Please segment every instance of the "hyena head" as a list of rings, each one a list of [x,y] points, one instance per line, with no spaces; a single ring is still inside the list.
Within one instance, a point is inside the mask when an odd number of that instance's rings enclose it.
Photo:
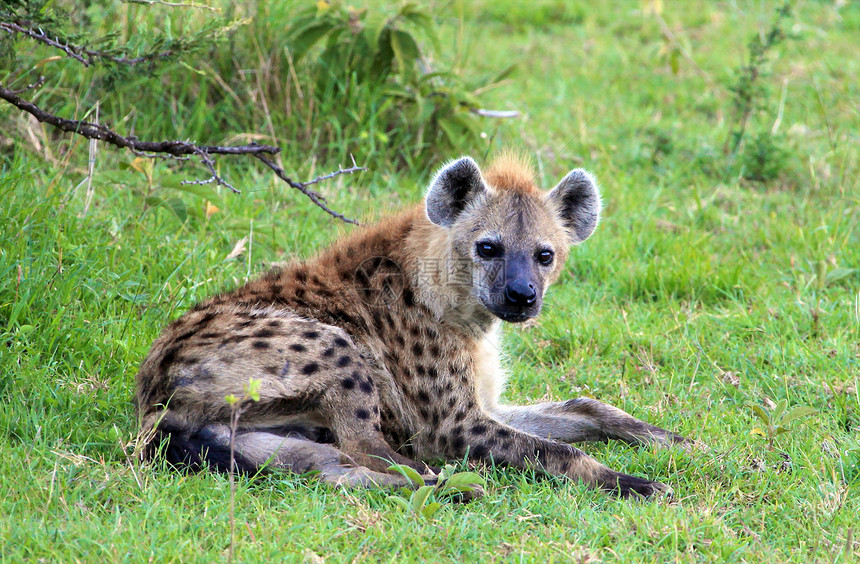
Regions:
[[[559,275],[571,245],[580,243],[591,235],[598,222],[601,204],[594,178],[581,168],[571,171],[548,193],[536,188],[530,167],[517,157],[506,154],[494,162],[484,175],[472,158],[464,157],[442,168],[431,183],[426,198],[426,213],[431,222],[447,229],[449,260],[455,270],[469,270],[472,297],[498,318],[510,322],[522,322],[539,314],[546,289]]]

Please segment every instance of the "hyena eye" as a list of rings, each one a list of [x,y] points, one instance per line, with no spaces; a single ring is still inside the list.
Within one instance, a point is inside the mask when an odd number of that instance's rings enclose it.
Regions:
[[[484,259],[492,259],[501,256],[501,247],[495,243],[489,242],[477,242],[476,245],[476,251],[479,256]]]
[[[539,263],[546,266],[552,264],[554,257],[554,252],[550,250],[542,250],[537,253],[536,258]]]

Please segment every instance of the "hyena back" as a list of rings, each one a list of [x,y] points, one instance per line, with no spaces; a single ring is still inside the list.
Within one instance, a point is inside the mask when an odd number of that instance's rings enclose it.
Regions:
[[[407,479],[386,470],[392,462],[411,466],[432,478],[432,472],[423,462],[466,457],[558,475],[624,495],[648,495],[667,490],[664,484],[615,472],[567,443],[617,438],[629,442],[684,443],[683,437],[635,419],[621,410],[589,398],[519,407],[499,403],[506,377],[497,351],[500,321],[522,322],[539,314],[546,289],[560,274],[570,247],[592,235],[598,220],[601,202],[593,178],[583,170],[574,170],[547,194],[536,188],[529,167],[514,157],[502,157],[483,174],[471,158],[462,158],[444,167],[431,182],[424,204],[347,236],[311,260],[278,268],[238,289],[204,301],[169,326],[155,342],[137,377],[137,402],[144,436],[153,438],[148,453],[161,448],[170,462],[193,467],[228,468],[231,435],[238,467],[248,473],[271,467],[302,473],[313,469],[329,483],[368,486],[409,485]],[[244,403],[235,436],[230,432],[231,410],[224,396],[241,394],[250,377],[261,380],[259,401]]]

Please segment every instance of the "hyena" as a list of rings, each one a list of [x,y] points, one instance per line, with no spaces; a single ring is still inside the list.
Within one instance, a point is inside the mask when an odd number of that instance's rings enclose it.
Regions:
[[[500,402],[507,375],[500,361],[499,336],[501,322],[520,323],[539,315],[547,287],[559,276],[571,247],[590,237],[597,224],[602,203],[593,177],[582,169],[572,170],[549,193],[537,189],[530,166],[517,157],[501,156],[483,172],[468,156],[444,166],[430,184],[423,204],[346,236],[311,260],[288,263],[237,289],[205,300],[166,328],[145,359],[135,382],[143,435],[151,438],[148,454],[161,449],[169,461],[183,466],[228,468],[231,436],[238,468],[249,473],[272,467],[302,473],[315,470],[326,483],[361,486],[409,486],[403,476],[386,470],[393,463],[409,465],[433,480],[433,470],[423,462],[467,458],[567,477],[623,496],[650,495],[669,490],[661,483],[613,471],[568,443],[616,439],[632,443],[683,443],[685,439],[596,400],[585,398],[520,407]],[[231,408],[224,399],[228,394],[241,395],[250,377],[261,380],[259,401],[245,403],[235,434],[231,432]]]

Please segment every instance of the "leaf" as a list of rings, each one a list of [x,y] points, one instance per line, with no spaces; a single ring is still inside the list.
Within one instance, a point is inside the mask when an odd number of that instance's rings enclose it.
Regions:
[[[389,466],[388,470],[392,470],[399,473],[410,480],[413,484],[423,486],[426,484],[422,476],[414,469],[408,466],[395,464],[396,465]]]
[[[389,500],[394,502],[402,507],[407,511],[411,510],[411,506],[407,500],[401,497],[395,496],[388,496]]]
[[[777,436],[789,432],[789,429],[780,425],[781,426],[777,426],[774,430],[774,436]]]
[[[238,258],[240,256],[246,251],[246,244],[248,240],[248,236],[244,236],[237,241],[230,253],[226,256],[224,260],[227,261]]]
[[[783,417],[781,423],[782,425],[786,425],[795,420],[817,413],[817,410],[808,406],[797,406],[788,411]]]
[[[756,404],[752,404],[751,407],[755,415],[767,425],[770,425],[771,421],[770,415],[760,406]]]
[[[323,37],[332,30],[333,26],[331,22],[324,21],[318,23],[312,24],[298,32],[289,43],[291,52],[296,63]]]
[[[773,410],[771,417],[772,422],[776,423],[780,422],[781,418],[787,407],[788,403],[786,399],[781,399],[776,405]]]
[[[245,387],[246,395],[256,402],[260,401],[260,390],[262,379],[256,378],[249,378],[248,382]]]
[[[166,200],[157,196],[147,196],[145,199],[146,204],[152,207],[160,207],[170,211],[183,223],[188,219],[188,209],[184,202],[179,198],[170,198]]]
[[[451,476],[444,482],[444,486],[451,487],[475,485],[484,486],[486,483],[484,478],[474,472],[460,472],[462,473],[457,473]]]
[[[750,432],[751,434],[760,436],[766,438],[767,436],[766,432],[761,428],[759,427],[755,427],[757,428],[753,428]]]
[[[425,518],[430,519],[438,511],[441,506],[440,502],[432,502],[422,509],[421,513]]]
[[[398,64],[398,70],[401,75],[405,77],[411,74],[416,62],[420,57],[420,51],[417,44],[412,36],[407,32],[395,29],[391,31],[390,37],[391,47]]]
[[[435,488],[434,486],[422,486],[413,493],[411,497],[411,504],[413,511],[420,512],[420,511]]]

